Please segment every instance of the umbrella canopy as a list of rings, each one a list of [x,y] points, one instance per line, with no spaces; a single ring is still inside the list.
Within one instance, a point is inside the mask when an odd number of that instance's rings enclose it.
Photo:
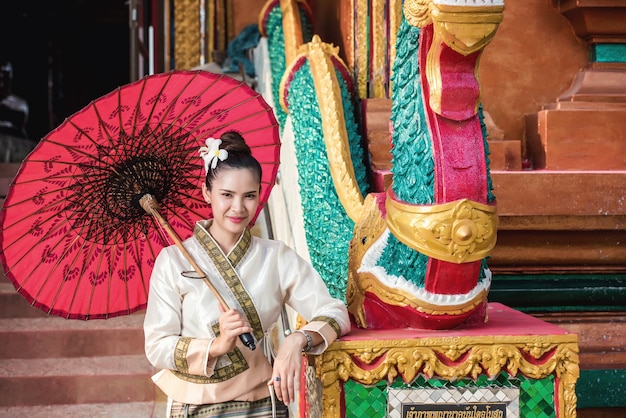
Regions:
[[[199,149],[208,137],[217,137],[227,131],[238,131],[244,138],[263,167],[259,212],[267,201],[278,170],[280,147],[278,124],[270,107],[259,94],[244,83],[225,76],[202,71],[175,71],[146,77],[122,87],[92,102],[43,138],[22,164],[9,190],[1,212],[0,258],[6,274],[17,290],[33,305],[50,314],[72,319],[108,318],[132,313],[146,306],[151,271],[159,251],[172,243],[161,225],[140,206],[139,201],[147,192],[159,202],[161,215],[168,221],[175,234],[184,239],[190,236],[197,220],[211,217],[210,209],[202,197],[201,186],[204,179],[203,161],[199,156]]]

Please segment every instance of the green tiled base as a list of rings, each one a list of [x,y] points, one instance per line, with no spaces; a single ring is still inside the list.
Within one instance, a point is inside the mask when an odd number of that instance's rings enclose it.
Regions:
[[[485,375],[480,375],[476,381],[469,379],[463,379],[453,382],[435,378],[428,379],[420,374],[412,384],[408,385],[399,378],[394,381],[390,387],[396,389],[445,388],[486,387],[520,387],[520,418],[557,418],[554,403],[554,380],[552,376],[539,380],[527,378],[523,376],[512,377],[503,372],[498,375],[495,379],[491,380]],[[370,386],[348,380],[344,385],[345,402],[346,406],[345,418],[385,418],[388,398],[387,393],[388,386],[385,380]]]

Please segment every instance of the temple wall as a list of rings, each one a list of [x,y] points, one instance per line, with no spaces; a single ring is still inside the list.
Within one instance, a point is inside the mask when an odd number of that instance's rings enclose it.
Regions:
[[[504,18],[491,44],[485,49],[479,68],[483,105],[498,127],[504,131],[504,139],[520,140],[524,135],[524,115],[537,112],[544,104],[552,102],[570,87],[576,74],[587,65],[589,52],[588,46],[575,35],[569,22],[546,0],[528,0],[523,2],[515,1],[505,2]]]

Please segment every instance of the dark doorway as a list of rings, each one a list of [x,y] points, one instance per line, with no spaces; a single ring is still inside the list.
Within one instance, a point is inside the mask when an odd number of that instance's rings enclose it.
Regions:
[[[125,0],[23,0],[4,2],[0,8],[0,58],[11,61],[13,68],[13,93],[27,101],[30,109],[27,132],[31,139],[38,140],[61,123],[67,117],[84,107],[91,101],[124,84],[129,83],[129,43],[128,6]]]

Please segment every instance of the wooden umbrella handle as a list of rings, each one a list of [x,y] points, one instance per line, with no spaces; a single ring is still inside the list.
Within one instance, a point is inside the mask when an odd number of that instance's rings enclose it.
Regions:
[[[156,199],[151,194],[146,194],[139,200],[140,204],[145,211],[153,216],[167,232],[184,256],[190,263],[196,272],[203,280],[218,300],[221,306],[225,311],[229,309],[229,306],[221,295],[211,282],[209,281],[207,276],[204,272],[198,265],[183,245],[180,238],[167,221],[159,212],[160,207]]]

